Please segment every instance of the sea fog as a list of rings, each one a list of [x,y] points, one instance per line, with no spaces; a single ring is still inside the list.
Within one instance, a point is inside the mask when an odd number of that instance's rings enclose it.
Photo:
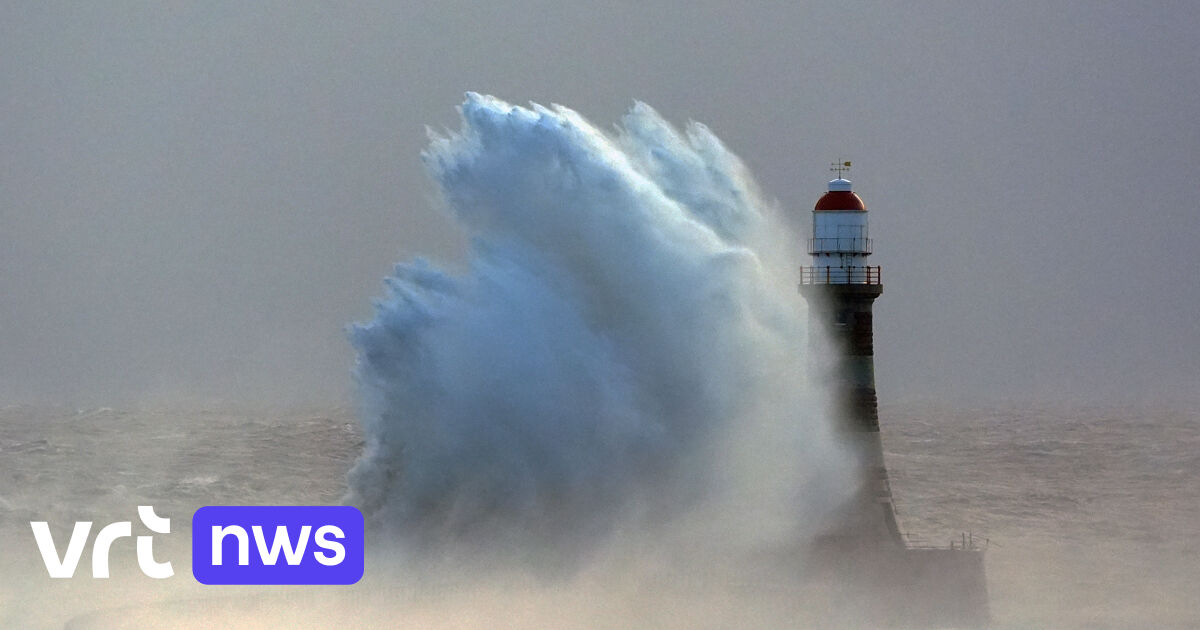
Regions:
[[[335,504],[347,491],[346,474],[361,450],[362,436],[352,410],[94,409],[11,407],[0,410],[0,533],[5,551],[0,572],[0,626],[31,628],[112,628],[217,619],[244,627],[272,627],[284,622],[323,628],[348,619],[404,627],[620,627],[801,627],[813,612],[788,602],[779,579],[756,586],[722,581],[720,568],[694,558],[693,581],[653,581],[644,564],[619,562],[615,556],[579,574],[552,578],[516,572],[499,583],[422,579],[370,556],[365,580],[343,589],[203,587],[190,578],[189,515],[202,505],[270,503]],[[995,628],[1192,628],[1200,622],[1194,587],[1200,577],[1200,489],[1194,481],[1200,472],[1200,409],[1021,405],[974,407],[927,403],[884,404],[880,410],[886,456],[902,527],[916,541],[945,545],[966,530],[985,546],[992,621]],[[156,540],[156,554],[174,562],[175,578],[154,581],[137,572],[131,540],[114,544],[113,579],[92,580],[86,554],[75,580],[51,580],[39,560],[28,521],[49,520],[56,535],[67,535],[74,520],[135,520],[138,504],[150,504],[172,520],[172,533]]]

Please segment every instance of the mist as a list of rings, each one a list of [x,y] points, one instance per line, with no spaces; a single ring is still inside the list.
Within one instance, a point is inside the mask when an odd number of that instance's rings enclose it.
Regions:
[[[622,539],[681,528],[699,510],[720,534],[700,547],[797,544],[853,493],[853,458],[836,442],[822,393],[810,381],[806,314],[791,294],[790,236],[740,163],[703,124],[677,131],[646,104],[636,103],[609,135],[564,106],[522,108],[472,92],[461,107],[462,129],[433,138],[423,157],[451,215],[471,236],[468,271],[454,276],[420,260],[398,264],[373,320],[353,329],[365,447],[350,475],[350,502],[360,507],[385,540],[435,558],[466,553],[475,564],[513,555],[523,564],[569,565],[620,529]]]

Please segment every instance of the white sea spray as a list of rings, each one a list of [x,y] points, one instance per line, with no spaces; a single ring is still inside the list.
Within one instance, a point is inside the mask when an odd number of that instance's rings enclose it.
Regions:
[[[721,539],[797,536],[845,492],[846,466],[806,376],[806,312],[794,288],[797,241],[761,197],[743,165],[705,126],[691,122],[681,134],[646,104],[636,103],[612,132],[600,131],[567,107],[516,107],[492,97],[467,94],[460,131],[433,136],[423,157],[450,214],[471,237],[469,269],[456,276],[421,258],[397,265],[372,321],[351,328],[366,448],[351,472],[349,499],[385,537],[425,551],[467,546],[555,552],[602,538],[620,522],[643,529],[656,523],[721,533]]]

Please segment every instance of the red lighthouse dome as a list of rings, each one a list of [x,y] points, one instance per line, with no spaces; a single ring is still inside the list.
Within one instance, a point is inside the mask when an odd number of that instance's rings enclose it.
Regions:
[[[814,211],[865,211],[866,207],[861,198],[851,190],[851,181],[839,178],[829,182],[828,192],[819,199],[814,207]]]

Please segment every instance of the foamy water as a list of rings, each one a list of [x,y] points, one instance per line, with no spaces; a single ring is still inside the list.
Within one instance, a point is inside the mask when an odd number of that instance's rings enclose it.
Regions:
[[[345,474],[358,454],[361,439],[350,411],[321,411],[253,414],[211,411],[95,411],[82,414],[63,409],[8,408],[0,412],[0,515],[4,554],[0,564],[0,627],[56,628],[87,611],[162,600],[191,602],[180,610],[241,620],[248,627],[270,627],[287,610],[260,602],[301,595],[304,602],[326,602],[330,625],[342,614],[338,597],[358,597],[379,609],[379,593],[394,579],[391,607],[373,619],[413,619],[421,627],[448,625],[487,627],[497,619],[549,623],[549,615],[530,594],[556,589],[555,583],[531,576],[465,593],[390,577],[368,558],[368,580],[344,591],[202,587],[190,578],[187,547],[190,512],[207,503],[335,503],[345,490]],[[995,628],[1188,628],[1200,625],[1196,586],[1200,581],[1200,483],[1200,411],[1138,408],[957,407],[884,404],[881,417],[893,488],[904,529],[927,542],[947,541],[964,529],[990,542],[986,566]],[[628,589],[606,580],[606,601],[585,598],[592,591],[562,588],[554,602],[573,627],[611,627],[615,609],[636,627],[663,626],[664,616],[704,626],[705,619],[757,620],[755,627],[785,626],[804,615],[770,586],[731,584],[723,595],[707,597],[706,607],[689,608],[688,584],[648,581],[640,566],[608,566],[607,575],[628,576]],[[88,577],[86,555],[76,580],[52,581],[39,562],[27,520],[47,519],[62,532],[75,518],[104,522],[133,519],[139,503],[149,503],[172,519],[173,534],[158,548],[175,563],[176,577],[160,582],[141,577],[133,563],[114,564],[114,579],[99,582]]]
[[[422,156],[451,216],[470,238],[468,269],[455,275],[421,259],[396,265],[372,321],[352,328],[366,447],[351,476],[351,501],[363,510],[371,527],[410,553],[463,553],[469,563],[494,553],[541,559],[558,568],[616,531],[664,525],[699,537],[705,527],[715,533],[703,545],[755,544],[765,537],[796,537],[795,528],[818,530],[825,512],[852,493],[854,481],[826,417],[821,392],[809,386],[805,308],[794,293],[795,244],[740,162],[707,127],[694,122],[679,130],[639,102],[610,130],[601,129],[566,107],[519,107],[488,96],[468,94],[459,130],[434,137]],[[754,531],[721,522],[734,513],[760,522]],[[763,483],[763,466],[773,467],[772,483]],[[757,540],[732,540],[741,533]]]

